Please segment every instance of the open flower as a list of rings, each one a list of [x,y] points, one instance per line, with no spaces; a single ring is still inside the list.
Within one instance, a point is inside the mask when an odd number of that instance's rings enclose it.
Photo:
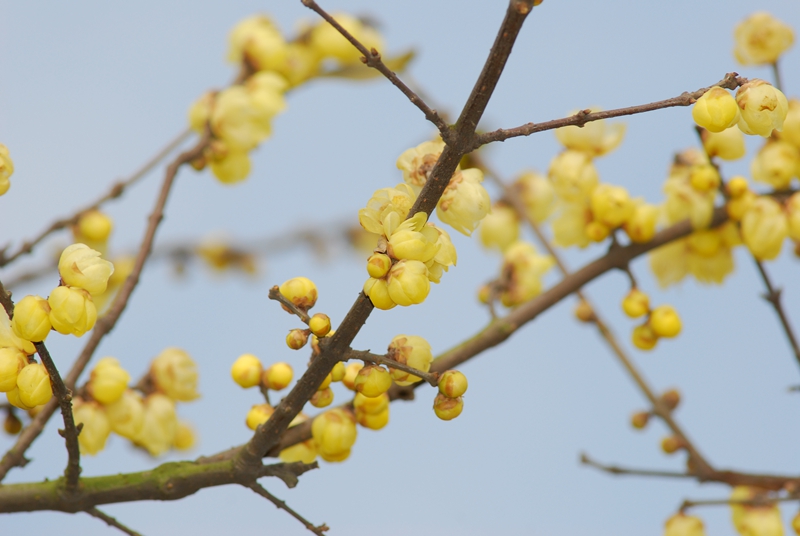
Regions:
[[[62,253],[58,265],[58,269],[64,284],[69,286],[82,288],[94,296],[103,293],[106,289],[108,281],[114,270],[113,264],[101,258],[100,252],[96,251],[81,243],[69,245]]]
[[[483,174],[478,168],[471,168],[460,171],[456,171],[437,205],[437,215],[441,221],[449,225],[463,234],[470,236],[480,222],[491,211],[491,201],[488,193],[482,185]]]
[[[197,390],[198,373],[196,364],[187,352],[179,348],[169,347],[162,351],[151,363],[150,372],[157,388],[173,400],[180,401],[192,401],[200,396]]]
[[[794,33],[791,27],[776,19],[766,12],[756,12],[737,25],[734,32],[734,38],[735,42],[734,55],[739,63],[743,65],[759,65],[775,63],[781,54],[789,48],[794,42]]]

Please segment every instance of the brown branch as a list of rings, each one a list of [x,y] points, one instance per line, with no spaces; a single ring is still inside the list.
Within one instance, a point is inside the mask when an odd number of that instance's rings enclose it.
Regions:
[[[200,156],[206,147],[210,138],[207,132],[193,148],[179,155],[167,168],[165,176],[138,252],[133,270],[124,283],[107,313],[98,320],[86,344],[65,379],[65,384],[68,389],[74,389],[79,376],[83,372],[101,341],[113,328],[126,307],[131,295],[139,281],[141,273],[152,247],[156,231],[163,217],[164,210],[170,191],[180,167]],[[21,433],[13,447],[0,459],[0,482],[4,479],[10,469],[24,464],[24,454],[27,449],[43,430],[45,425],[56,409],[57,404],[56,400],[51,400]]]
[[[303,5],[314,11],[332,26],[356,48],[363,56],[362,61],[369,67],[376,69],[382,74],[406,96],[424,115],[426,119],[436,126],[445,141],[450,137],[450,131],[448,126],[435,110],[431,109],[420,96],[413,91],[392,71],[382,62],[381,55],[376,49],[369,50],[342,26],[313,0],[301,0]]]
[[[688,473],[668,471],[628,468],[618,466],[602,464],[592,459],[587,454],[582,453],[580,459],[580,463],[614,475],[625,475],[648,476],[671,478],[678,478],[695,479],[696,475]]]
[[[789,321],[788,316],[784,308],[781,300],[782,294],[782,289],[776,289],[773,284],[763,262],[754,257],[753,258],[767,291],[761,296],[772,305],[781,323],[784,332],[794,354],[796,360],[800,365],[800,346]]]
[[[247,487],[259,495],[265,498],[274,504],[277,508],[285,510],[288,513],[303,524],[305,528],[318,536],[324,536],[324,532],[330,529],[324,524],[317,527],[287,505],[285,501],[277,498],[256,482],[251,482]]]
[[[398,362],[390,357],[385,355],[374,354],[369,351],[363,351],[351,350],[346,356],[346,360],[353,359],[357,359],[368,362],[393,368],[419,377],[434,387],[438,387],[439,373],[434,372],[432,373],[422,371]]]
[[[58,431],[64,437],[68,456],[68,461],[64,473],[66,491],[71,493],[76,489],[81,471],[80,462],[80,452],[78,438],[81,426],[76,428],[72,410],[72,393],[65,385],[44,343],[37,341],[34,345],[49,375],[55,396],[61,411],[65,429]]]
[[[269,290],[268,298],[277,301],[282,304],[284,308],[288,309],[290,313],[295,315],[306,324],[310,322],[310,317],[306,311],[298,307],[292,302],[282,295],[277,284]]]
[[[478,135],[471,150],[492,142],[503,141],[515,137],[528,136],[535,133],[570,126],[582,127],[588,122],[617,117],[638,114],[671,107],[680,107],[692,105],[697,99],[714,86],[718,86],[733,90],[746,82],[747,78],[739,77],[738,73],[728,73],[724,78],[715,84],[692,92],[685,92],[679,96],[646,104],[627,107],[605,111],[593,112],[589,110],[582,110],[569,117],[538,123],[529,123],[514,128],[497,130]]]
[[[168,143],[149,160],[130,176],[113,184],[109,191],[94,202],[77,211],[71,216],[57,220],[33,238],[24,242],[17,251],[9,255],[5,255],[5,249],[0,250],[0,268],[7,265],[21,256],[32,252],[34,247],[52,233],[70,226],[76,224],[79,218],[86,212],[97,209],[107,201],[120,197],[126,189],[144,176],[180,145],[189,138],[192,133],[191,129],[186,129]]]
[[[130,536],[142,536],[141,534],[129,528],[122,524],[113,517],[106,514],[95,507],[85,510],[86,513],[103,521],[108,525],[117,529]]]
[[[699,506],[712,506],[721,505],[725,506],[736,505],[761,506],[770,506],[776,503],[794,501],[800,500],[800,496],[792,495],[781,497],[758,497],[750,499],[741,499],[737,500],[728,498],[724,499],[698,500],[691,500],[687,499],[683,501],[679,509],[683,511],[689,508]]]

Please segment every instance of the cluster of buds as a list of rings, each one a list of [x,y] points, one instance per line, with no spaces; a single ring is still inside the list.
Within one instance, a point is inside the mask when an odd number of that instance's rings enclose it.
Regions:
[[[770,492],[759,488],[747,486],[735,486],[730,496],[731,504],[732,523],[739,534],[748,535],[780,536],[784,534],[783,525],[780,510],[776,502],[770,502]],[[797,528],[795,524],[797,517],[792,523],[794,530],[797,534]],[[753,501],[748,505],[746,501]]]
[[[438,393],[434,400],[433,408],[437,417],[443,420],[451,420],[459,416],[463,409],[463,395],[468,387],[467,377],[461,372],[454,370],[449,370],[441,374],[438,385]]]
[[[279,391],[285,389],[291,382],[293,378],[293,372],[292,368],[288,363],[282,362],[278,362],[265,369],[259,359],[254,354],[241,354],[234,362],[231,368],[231,376],[236,383],[243,388],[260,387],[258,388]]]
[[[680,404],[681,398],[680,392],[676,389],[671,389],[664,392],[659,398],[659,402],[663,408],[670,412],[674,411],[678,406]],[[653,412],[649,411],[637,411],[630,417],[630,424],[634,429],[641,430],[645,429],[648,424]]]
[[[677,336],[682,328],[681,320],[674,308],[669,305],[661,305],[651,309],[648,295],[634,286],[622,301],[622,308],[626,315],[631,318],[645,317],[644,323],[634,328],[632,334],[632,342],[638,349],[649,350],[654,348],[660,338],[671,338]]]
[[[195,434],[189,425],[178,420],[175,403],[192,401],[199,396],[196,390],[198,377],[195,363],[185,351],[177,348],[167,348],[152,360],[147,376],[134,387],[129,387],[130,375],[114,357],[106,357],[100,360],[91,372],[89,381],[73,401],[75,422],[84,426],[78,438],[82,453],[94,455],[103,449],[111,432],[127,439],[135,445],[144,449],[152,456],[158,456],[173,448],[181,450],[191,449],[195,442]]]
[[[13,173],[14,169],[13,161],[10,157],[8,148],[4,145],[0,143],[0,196],[4,195],[10,188],[10,178]]]
[[[769,137],[775,129],[781,131],[788,111],[788,101],[782,92],[764,80],[753,79],[743,84],[737,91],[735,98],[726,89],[715,86],[701,96],[693,106],[692,113],[695,122],[701,127],[713,133],[719,133],[736,125],[745,134]]]
[[[330,462],[340,462],[345,460],[350,456],[351,448],[357,439],[357,432],[355,415],[351,411],[341,408],[336,408],[324,412],[314,418],[312,425],[312,436],[316,445],[318,453],[323,460]]]

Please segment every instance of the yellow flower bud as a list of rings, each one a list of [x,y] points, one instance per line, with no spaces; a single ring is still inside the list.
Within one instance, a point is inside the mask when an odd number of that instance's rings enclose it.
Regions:
[[[592,221],[587,223],[585,231],[586,236],[591,240],[595,242],[601,242],[607,238],[612,230],[608,226],[598,221]]]
[[[44,366],[38,363],[31,363],[22,368],[17,376],[17,387],[19,391],[19,397],[23,404],[29,407],[33,407],[44,404],[52,398],[53,394],[50,378]]]
[[[752,79],[737,90],[736,100],[741,111],[741,115],[738,124],[739,128],[746,134],[769,137],[773,130],[782,130],[783,124],[788,111],[788,102],[785,96],[781,91],[762,79]]]
[[[293,329],[289,331],[286,337],[286,343],[289,348],[294,350],[298,350],[305,346],[308,340],[310,334],[309,330],[299,329]]]
[[[361,52],[357,49],[332,26],[323,21],[312,28],[310,35],[310,45],[318,56],[335,59],[342,63],[360,63]],[[373,48],[379,51],[384,50],[383,39],[377,30],[358,19],[345,13],[335,13],[333,16],[339,24],[358,40],[369,50]]]
[[[632,343],[638,348],[642,350],[649,350],[655,347],[659,338],[649,324],[644,324],[634,328],[632,332]]]
[[[364,366],[364,364],[360,362],[353,362],[347,364],[345,368],[345,374],[342,380],[343,384],[350,390],[355,390],[355,380],[359,372]]]
[[[129,373],[121,367],[117,359],[110,357],[105,357],[98,361],[90,376],[90,380],[87,384],[87,389],[90,395],[97,401],[105,405],[114,403],[122,397],[127,388],[130,377]]]
[[[427,262],[434,258],[439,248],[437,244],[439,233],[432,227],[426,226],[427,214],[423,212],[418,212],[412,217],[399,224],[391,233],[387,235],[389,239],[387,247],[388,254],[395,259],[406,259]]]
[[[78,439],[81,453],[84,454],[94,455],[104,449],[106,441],[111,431],[111,426],[103,406],[95,402],[85,402],[78,398],[74,400],[73,413],[74,420],[76,425],[84,424]]]
[[[480,231],[479,238],[484,247],[489,249],[496,248],[502,252],[510,245],[518,240],[519,234],[519,219],[514,209],[507,205],[498,203],[494,205],[491,212],[483,219],[480,225]]]
[[[97,319],[97,314],[95,306],[89,293],[82,288],[65,286],[59,286],[51,292],[48,301],[51,309],[49,317],[53,328],[61,334],[72,334],[79,337],[93,328]]]
[[[800,149],[800,100],[793,98],[788,101],[789,107],[785,121],[783,130],[778,133],[778,139],[788,142]]]
[[[36,350],[33,344],[29,341],[21,338],[15,334],[12,328],[10,320],[5,310],[0,306],[0,348],[9,347],[16,348],[28,355],[36,354]]]
[[[775,189],[781,190],[789,188],[793,177],[797,177],[800,172],[800,149],[787,142],[778,140],[772,141],[770,140],[761,148],[751,162],[751,168],[752,178],[756,181],[768,184]]]
[[[14,170],[14,166],[9,154],[8,148],[4,145],[0,143],[0,196],[4,195],[10,187],[10,183],[9,179]]]
[[[58,268],[64,285],[81,288],[93,295],[102,294],[106,289],[109,278],[115,269],[109,261],[100,258],[101,254],[82,243],[77,243],[69,246],[63,251],[59,259]]]
[[[460,415],[463,409],[463,398],[459,397],[455,398],[451,398],[439,393],[435,398],[433,408],[436,415],[439,418],[446,421],[452,420]]]
[[[596,317],[593,309],[591,305],[584,300],[580,299],[577,304],[574,310],[574,314],[577,319],[582,322],[587,323],[595,321]]]
[[[179,421],[175,437],[172,445],[176,450],[187,451],[193,449],[196,443],[196,433],[191,425],[183,421]]]
[[[491,211],[491,200],[488,193],[482,185],[483,173],[476,167],[455,172],[437,205],[437,216],[440,220],[466,236],[470,236],[480,222]]]
[[[718,157],[724,160],[730,161],[739,159],[745,155],[746,151],[743,132],[735,125],[718,133],[713,133],[707,130],[701,131],[701,139],[705,150],[709,157]]]
[[[756,194],[753,192],[748,190],[740,196],[729,200],[728,201],[725,206],[728,216],[734,221],[741,221],[744,216],[753,206],[757,198]]]
[[[658,207],[647,204],[638,204],[632,215],[623,226],[626,233],[633,243],[642,243],[649,242],[655,234],[656,226],[659,214]]]
[[[6,396],[9,403],[14,406],[25,411],[32,410],[33,408],[24,404],[20,397],[19,389],[15,387],[15,388],[6,392]]]
[[[21,299],[16,305],[14,311],[14,317],[11,322],[11,328],[17,336],[23,339],[34,342],[41,342],[45,340],[52,327],[50,319],[50,306],[47,300],[38,296],[28,295]]]
[[[318,337],[324,337],[331,331],[331,321],[327,314],[317,313],[310,318],[308,326],[312,333]]]
[[[695,122],[700,126],[712,133],[719,133],[737,124],[739,117],[739,110],[736,101],[728,91],[716,85],[702,95],[696,102],[692,109],[692,115]]]
[[[148,396],[145,401],[144,419],[139,434],[134,442],[148,450],[151,456],[157,456],[167,451],[173,445],[178,426],[177,416],[173,399],[159,393],[155,393]]]
[[[447,370],[441,377],[438,384],[439,392],[443,395],[449,398],[459,398],[465,393],[468,387],[467,377],[462,373],[456,370]]]
[[[0,392],[7,392],[17,388],[17,377],[19,373],[28,363],[26,355],[18,349],[9,347],[7,348],[0,348]]]
[[[428,278],[428,270],[423,262],[412,260],[401,260],[393,265],[389,273],[387,283],[389,296],[394,303],[403,306],[422,303],[430,292],[430,282]],[[370,297],[372,298],[371,294],[375,287],[370,290]]]
[[[800,242],[800,193],[794,193],[786,202],[786,210],[788,226],[788,233],[791,238],[797,242]]]
[[[509,274],[509,283],[506,290],[501,294],[501,301],[505,307],[513,307],[525,302],[540,294],[542,289],[542,276],[556,263],[552,257],[539,255],[536,249],[532,244],[520,241],[512,245],[505,251],[501,273]]]
[[[281,451],[279,457],[283,462],[288,463],[299,461],[306,463],[312,463],[316,459],[317,453],[317,448],[314,440],[312,438],[303,442],[296,444]],[[308,420],[308,416],[300,412],[293,420],[289,427],[298,425]]]
[[[392,383],[392,379],[390,373],[383,367],[376,365],[367,365],[358,372],[354,380],[354,386],[355,390],[367,397],[377,397],[388,391]]]
[[[671,389],[666,391],[660,396],[660,400],[668,410],[672,411],[677,408],[680,403],[681,399],[680,392],[676,389]]]
[[[760,260],[770,260],[775,258],[779,255],[784,241],[788,235],[788,223],[786,215],[778,202],[768,197],[758,197],[744,215],[741,221],[741,232],[744,243],[755,257]]]
[[[239,64],[246,62],[256,70],[272,70],[282,65],[286,60],[287,52],[286,48],[287,44],[277,27],[269,18],[263,15],[256,15],[247,18],[238,23],[232,30],[229,36],[230,48],[228,54],[228,62]]]
[[[274,411],[274,408],[268,404],[261,404],[257,405],[253,405],[246,415],[246,425],[252,430],[256,430],[258,426],[266,422],[270,418]]]
[[[383,310],[388,310],[393,308],[397,305],[389,295],[387,279],[378,279],[371,277],[365,283],[363,289],[365,294],[376,308]]]
[[[647,294],[636,288],[632,288],[631,290],[622,301],[622,308],[626,315],[631,318],[637,318],[643,316],[649,312],[649,298]]]
[[[21,431],[22,427],[22,422],[14,413],[8,412],[4,421],[3,426],[5,432],[11,435],[16,435]]]
[[[601,184],[592,191],[590,198],[590,204],[595,220],[612,229],[620,226],[633,216],[635,209],[635,205],[630,198],[626,189],[622,187],[605,184]]]
[[[749,186],[748,182],[746,178],[741,176],[733,176],[728,182],[726,186],[726,190],[729,197],[734,198],[739,198],[749,191]]]
[[[706,536],[703,523],[701,519],[697,517],[687,515],[681,512],[679,512],[668,519],[665,523],[665,527],[664,536]]]
[[[303,277],[295,277],[295,278],[285,281],[279,288],[281,294],[292,303],[299,308],[306,310],[313,308],[317,300],[318,294],[316,286],[310,279]]]
[[[196,362],[183,350],[175,347],[170,347],[165,349],[153,359],[150,369],[150,373],[158,390],[162,392],[174,401],[192,401],[200,396],[197,390],[198,374]]]
[[[740,533],[748,536],[752,535],[757,536],[784,536],[783,523],[779,508],[775,504],[767,506],[744,508],[740,523],[736,526]]]
[[[551,162],[548,174],[557,195],[564,201],[573,202],[581,201],[589,197],[599,181],[599,175],[589,155],[579,151],[567,150],[556,156]]]
[[[325,412],[317,416],[312,423],[312,436],[317,445],[320,456],[327,461],[342,461],[349,455],[351,447],[356,442],[357,434],[354,416],[350,412],[337,408]]]
[[[113,222],[109,216],[98,210],[94,209],[86,212],[81,215],[74,230],[76,238],[80,237],[96,243],[101,243],[107,241],[113,229]]]
[[[326,388],[316,391],[309,401],[312,406],[319,408],[327,407],[333,402],[334,398],[334,394],[332,390],[328,386]]]
[[[370,276],[370,277],[378,279],[384,277],[388,272],[392,264],[391,258],[385,254],[376,253],[370,256],[367,262],[367,270]]]
[[[243,149],[232,149],[222,152],[216,152],[209,155],[209,166],[214,176],[223,184],[235,184],[244,180],[250,175],[252,164],[248,152]]]
[[[669,338],[677,336],[681,332],[682,324],[680,318],[674,308],[668,305],[662,305],[652,309],[650,317],[649,324],[655,334],[659,337],[665,337]]]
[[[125,391],[119,399],[115,402],[104,406],[105,412],[111,427],[111,430],[121,436],[133,441],[140,433],[144,419],[144,402],[141,393],[129,389]]]
[[[516,180],[515,187],[520,195],[521,201],[525,205],[527,214],[529,218],[538,223],[545,221],[555,208],[555,192],[551,184],[546,177],[534,172],[525,172]]]
[[[346,370],[344,362],[337,362],[333,368],[330,374],[333,382],[339,382],[343,380],[345,376]]]
[[[269,367],[263,372],[262,379],[262,384],[269,389],[277,391],[284,389],[290,384],[293,378],[293,371],[291,366],[284,362],[277,362]]]
[[[204,132],[210,118],[216,98],[216,92],[209,91],[205,93],[196,101],[191,105],[188,114],[190,128],[196,132],[201,134]]]
[[[682,443],[680,439],[674,436],[667,436],[662,439],[660,445],[663,452],[667,454],[674,454],[683,447]]]
[[[631,426],[637,429],[644,429],[647,425],[649,421],[650,417],[650,413],[645,411],[639,411],[641,412],[634,413],[631,417]]]
[[[692,166],[690,170],[690,183],[693,188],[701,192],[708,192],[717,190],[720,184],[720,179],[719,174],[715,168],[709,164],[699,164],[701,165]]]
[[[794,42],[794,34],[791,27],[776,19],[766,12],[756,12],[737,25],[734,32],[734,38],[735,42],[734,55],[739,63],[743,65],[759,65],[775,63],[781,54],[789,48]]]
[[[624,136],[626,128],[625,123],[613,123],[608,125],[605,120],[590,121],[581,127],[575,126],[569,126],[556,129],[555,134],[558,141],[568,149],[580,151],[593,156],[601,156],[610,152],[620,144]],[[573,110],[567,115],[575,115],[580,110]],[[589,111],[596,112],[601,111],[601,108],[593,108]]]
[[[384,412],[389,409],[390,400],[387,393],[371,398],[365,396],[357,392],[353,400],[353,405],[356,411],[359,412],[374,415]]]
[[[433,357],[430,345],[424,338],[418,336],[398,335],[393,338],[388,347],[388,353],[397,362],[414,368],[423,372],[429,372]],[[403,371],[389,367],[391,376],[396,383],[401,386],[406,386],[421,381],[419,377]]]
[[[231,375],[234,381],[243,388],[248,388],[256,386],[261,382],[261,378],[263,367],[259,359],[255,356],[251,354],[243,354],[237,358],[232,366],[231,371]]]
[[[378,413],[373,414],[356,411],[356,419],[359,425],[372,430],[379,430],[385,427],[389,421],[389,410],[388,407],[386,409]]]

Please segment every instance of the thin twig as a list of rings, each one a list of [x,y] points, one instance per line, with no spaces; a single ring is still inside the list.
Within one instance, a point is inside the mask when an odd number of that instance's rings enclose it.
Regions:
[[[74,389],[76,383],[102,340],[113,328],[125,309],[131,296],[139,281],[141,273],[152,247],[158,225],[162,220],[165,205],[179,169],[203,153],[211,137],[206,133],[193,148],[179,155],[167,168],[163,182],[152,212],[148,219],[148,223],[131,273],[123,284],[107,313],[98,320],[87,342],[65,379],[66,389]],[[15,444],[0,460],[0,482],[4,479],[10,469],[24,463],[24,454],[27,449],[43,430],[45,425],[56,409],[57,404],[55,400],[51,400],[21,433]]]
[[[113,517],[106,514],[95,507],[84,510],[88,514],[103,521],[110,526],[118,529],[129,536],[142,536],[141,534],[127,527],[118,521]]]
[[[792,495],[781,497],[758,497],[750,499],[729,499],[692,500],[688,499],[683,501],[679,509],[682,511],[689,508],[699,506],[715,506],[719,505],[724,506],[737,505],[760,506],[770,506],[779,502],[787,502],[800,500],[800,496]]]
[[[587,454],[582,453],[580,459],[580,463],[614,475],[625,475],[648,476],[671,478],[682,478],[695,479],[696,475],[689,473],[643,469],[629,468],[611,465],[606,465],[591,459]]]
[[[781,74],[780,72],[778,60],[776,59],[771,65],[773,73],[774,81],[774,85],[777,89],[782,91],[782,87],[783,87]]]
[[[318,536],[324,536],[324,532],[330,529],[324,524],[317,526],[313,524],[287,505],[285,501],[277,498],[256,482],[254,482],[247,486],[256,493],[270,501],[278,508],[284,510],[304,525],[304,527],[313,533]]]
[[[748,81],[746,78],[739,77],[737,73],[729,73],[716,84],[691,92],[685,92],[679,96],[646,104],[604,111],[594,112],[590,110],[582,110],[569,117],[538,123],[531,123],[508,129],[499,129],[476,136],[475,142],[472,150],[491,142],[502,141],[515,137],[528,136],[534,133],[555,129],[567,126],[583,126],[588,122],[617,117],[638,114],[671,107],[691,106],[701,96],[714,86],[718,86],[733,90]]]
[[[753,259],[757,267],[762,280],[767,290],[761,297],[771,304],[775,311],[779,319],[787,339],[791,347],[797,362],[800,364],[800,347],[797,338],[789,321],[788,316],[784,308],[781,300],[782,294],[782,289],[776,289],[773,284],[769,275],[762,261],[753,256]]]
[[[274,285],[269,291],[268,295],[269,299],[277,301],[286,309],[288,309],[290,313],[295,315],[306,324],[310,322],[310,317],[306,311],[298,307],[292,302],[282,295],[277,285]]]
[[[78,438],[82,425],[76,428],[72,408],[72,394],[65,385],[44,343],[37,341],[34,345],[49,375],[55,396],[61,410],[64,424],[63,435],[68,455],[68,461],[64,473],[66,490],[71,493],[76,489],[81,471],[80,460],[80,452]]]
[[[425,372],[401,363],[385,355],[375,354],[368,351],[363,351],[351,350],[346,356],[346,360],[353,359],[358,359],[363,361],[385,366],[405,372],[421,378],[432,386],[437,388],[440,374],[433,372]]]
[[[130,176],[115,183],[108,192],[92,203],[77,211],[71,216],[57,220],[33,238],[24,242],[17,251],[9,255],[5,255],[5,249],[0,250],[0,267],[5,266],[24,254],[32,253],[34,247],[52,233],[75,224],[81,216],[88,211],[97,209],[107,201],[121,196],[127,188],[143,177],[192,135],[191,129],[186,129],[169,142],[149,160]]]
[[[369,67],[376,69],[382,74],[394,85],[424,114],[426,119],[435,125],[444,140],[448,139],[450,135],[449,127],[436,111],[430,108],[421,97],[415,93],[392,71],[382,62],[381,55],[376,49],[369,50],[342,26],[313,0],[301,0],[304,5],[318,14],[332,26],[356,48],[363,56],[363,62]]]

